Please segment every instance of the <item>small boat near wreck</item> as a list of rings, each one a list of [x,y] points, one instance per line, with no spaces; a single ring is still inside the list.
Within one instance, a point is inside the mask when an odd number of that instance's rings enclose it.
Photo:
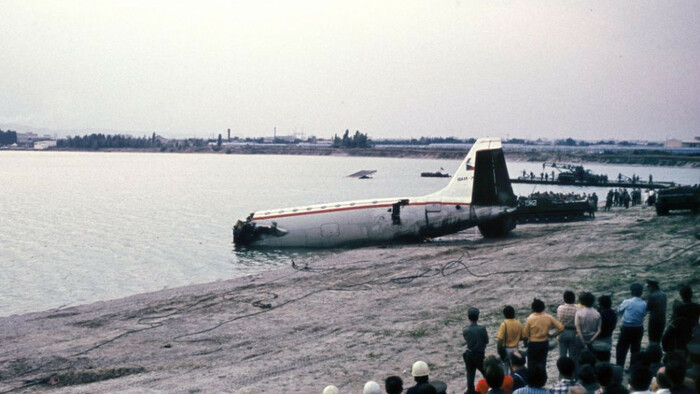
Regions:
[[[443,169],[441,167],[440,171],[432,172],[423,172],[421,173],[421,177],[433,177],[446,178],[451,176],[451,175],[447,173],[442,173]]]

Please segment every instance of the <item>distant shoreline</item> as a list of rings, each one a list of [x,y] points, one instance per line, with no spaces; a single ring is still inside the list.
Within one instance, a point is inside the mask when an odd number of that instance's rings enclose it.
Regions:
[[[178,149],[167,147],[163,149],[154,148],[138,149],[103,149],[97,150],[65,148],[55,148],[44,151],[49,152],[63,151],[96,152],[163,153],[195,153],[218,154],[257,154],[280,155],[335,156],[411,158],[436,159],[451,159],[458,160],[464,157],[466,151],[458,150],[448,150],[420,149],[407,147],[402,149],[382,147],[347,149],[323,147],[273,146],[249,145],[245,146],[225,146],[218,150],[211,146],[191,147],[184,149]],[[676,167],[700,168],[700,155],[678,154],[667,154],[656,151],[647,152],[636,150],[628,152],[604,153],[592,153],[581,151],[575,151],[567,152],[554,150],[530,151],[513,151],[504,146],[504,150],[507,160],[518,162],[538,162],[589,163]],[[32,149],[12,149],[6,151],[36,151]]]

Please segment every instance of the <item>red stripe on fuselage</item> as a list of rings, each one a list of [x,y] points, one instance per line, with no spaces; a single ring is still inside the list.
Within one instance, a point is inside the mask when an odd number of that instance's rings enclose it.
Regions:
[[[392,207],[394,204],[378,204],[376,205],[368,205],[345,207],[341,207],[330,209],[317,210],[301,212],[293,212],[261,217],[253,217],[252,221],[261,220],[266,220],[280,218],[315,214],[336,212],[363,209]],[[457,202],[417,202],[407,204],[416,206],[433,204],[446,205],[471,205],[467,203]]]

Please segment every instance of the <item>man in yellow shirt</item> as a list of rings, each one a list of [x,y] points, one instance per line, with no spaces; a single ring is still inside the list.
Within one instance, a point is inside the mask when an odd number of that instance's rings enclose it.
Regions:
[[[520,341],[522,338],[522,334],[523,326],[519,321],[515,319],[515,312],[513,306],[507,305],[503,310],[503,312],[505,319],[499,327],[497,335],[498,346],[505,346],[506,357],[503,361],[505,365],[505,373],[510,374],[511,373],[509,360],[512,353],[519,350],[518,346]]]
[[[549,331],[552,326],[556,327],[556,332],[550,335],[553,337],[558,336],[565,328],[559,321],[549,314],[545,313],[545,305],[543,301],[535,298],[531,306],[533,312],[527,319],[523,329],[523,338],[529,339],[527,356],[528,360],[528,368],[536,364],[546,367],[546,363],[549,346]]]

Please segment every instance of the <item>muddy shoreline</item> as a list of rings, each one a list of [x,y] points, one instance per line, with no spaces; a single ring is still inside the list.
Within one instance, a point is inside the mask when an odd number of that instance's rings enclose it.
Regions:
[[[550,312],[559,304],[564,289],[592,291],[595,295],[612,294],[616,306],[626,296],[629,283],[657,277],[670,300],[678,298],[674,287],[685,282],[700,294],[700,232],[697,216],[681,213],[658,218],[652,209],[633,208],[599,212],[595,220],[541,225],[521,225],[505,240],[484,240],[474,228],[430,243],[349,249],[293,259],[287,267],[229,280],[162,291],[74,307],[0,318],[0,391],[55,392],[147,392],[318,393],[329,383],[340,387],[342,393],[357,393],[368,379],[379,380],[396,373],[410,384],[410,365],[419,358],[428,362],[434,377],[447,382],[449,393],[462,393],[465,388],[461,330],[466,323],[466,309],[471,306],[479,307],[490,338],[494,338],[504,304],[514,305],[518,319],[526,319],[533,296],[544,299]],[[550,382],[555,379],[556,350],[549,357]],[[496,353],[493,339],[486,353]]]
[[[391,149],[378,147],[363,149],[345,149],[321,147],[276,146],[250,145],[248,146],[225,146],[220,149],[211,146],[191,147],[181,150],[170,147],[137,149],[108,149],[92,150],[61,148],[54,148],[44,151],[48,152],[63,151],[119,152],[178,153],[239,154],[309,155],[314,156],[343,156],[446,159],[462,160],[465,152],[460,150],[419,149],[415,148]],[[505,145],[504,152],[508,161],[525,162],[556,162],[579,163],[583,164],[594,163],[616,165],[633,165],[679,167],[700,168],[700,155],[663,153],[663,151],[653,151],[635,150],[609,153],[590,153],[583,151],[572,151],[568,152],[553,150],[534,151],[511,150]],[[30,151],[34,149],[25,149]]]

